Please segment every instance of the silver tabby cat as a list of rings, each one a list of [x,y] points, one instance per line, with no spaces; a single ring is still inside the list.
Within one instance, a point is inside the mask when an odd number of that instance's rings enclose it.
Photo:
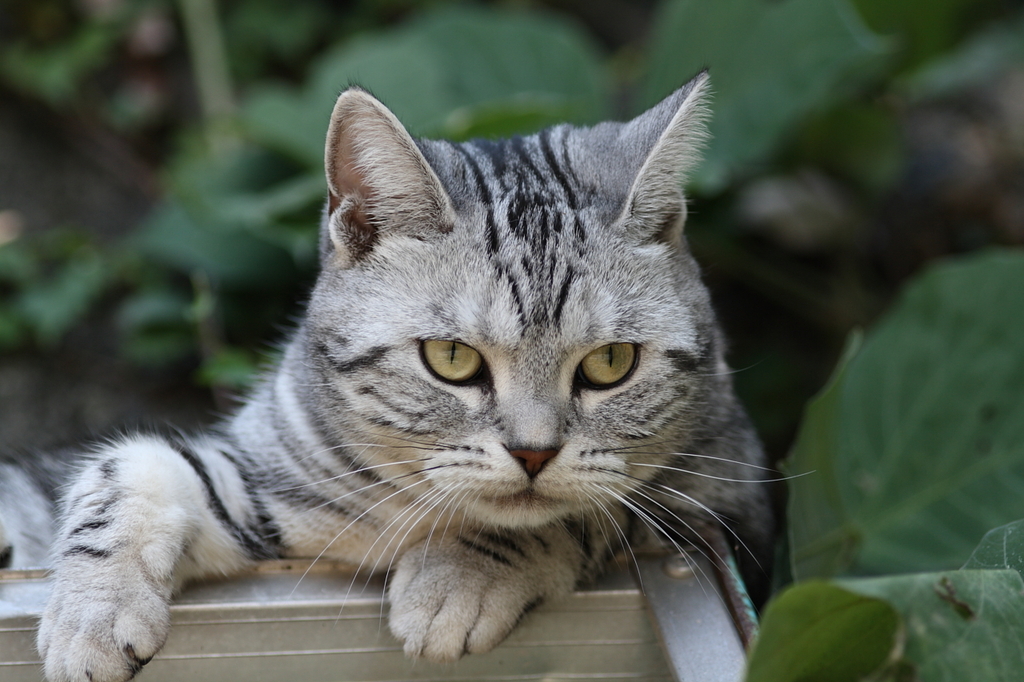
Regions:
[[[341,93],[332,116],[326,146],[328,197],[321,230],[321,271],[303,321],[291,336],[283,356],[234,416],[204,436],[130,435],[97,447],[85,456],[51,455],[0,463],[1,546],[11,567],[53,562],[53,589],[39,629],[38,646],[51,682],[130,680],[161,647],[169,632],[169,599],[186,580],[235,572],[256,560],[281,556],[332,557],[389,573],[390,628],[411,656],[446,662],[496,646],[530,608],[595,576],[613,552],[646,534],[701,544],[701,534],[723,523],[755,592],[764,590],[774,528],[762,451],[731,386],[719,329],[682,232],[686,211],[681,184],[705,137],[707,75],[703,74],[629,123],[603,123],[588,129],[561,125],[528,137],[462,143],[413,139],[387,107],[358,87]]]

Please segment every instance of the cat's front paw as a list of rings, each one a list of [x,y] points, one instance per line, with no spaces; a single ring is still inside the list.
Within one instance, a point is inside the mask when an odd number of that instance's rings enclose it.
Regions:
[[[51,682],[119,682],[132,679],[162,646],[166,639],[170,625],[168,601],[139,575],[133,578],[123,577],[118,583],[101,586],[85,586],[58,579],[43,616],[38,635],[37,646],[43,658],[46,678]]]
[[[390,630],[403,642],[406,655],[438,662],[453,662],[465,654],[486,652],[501,642],[529,610],[541,602],[537,581],[511,567],[484,557],[467,557],[465,553],[450,549],[424,558],[423,552],[409,551],[401,558],[393,574],[389,588],[390,612]]]

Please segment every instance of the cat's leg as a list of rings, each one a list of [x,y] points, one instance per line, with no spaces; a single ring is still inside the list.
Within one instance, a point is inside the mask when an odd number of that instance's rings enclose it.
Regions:
[[[248,563],[247,553],[239,534],[249,511],[244,487],[235,465],[218,449],[179,444],[156,437],[136,436],[104,448],[81,471],[66,494],[63,516],[54,549],[53,589],[41,621],[37,644],[50,682],[111,682],[131,679],[163,645],[169,630],[169,598],[182,581],[199,575],[234,571]]]
[[[458,535],[413,546],[400,557],[389,581],[390,627],[395,636],[403,640],[406,655],[442,662],[454,661],[465,654],[487,652],[504,639],[527,612],[547,599],[568,593],[581,581],[600,571],[607,559],[608,539],[597,523],[568,521],[541,528],[522,530],[492,529],[477,531],[464,528]]]
[[[0,465],[0,568],[20,568],[45,566],[53,536],[53,507],[38,480],[22,468],[11,465]]]

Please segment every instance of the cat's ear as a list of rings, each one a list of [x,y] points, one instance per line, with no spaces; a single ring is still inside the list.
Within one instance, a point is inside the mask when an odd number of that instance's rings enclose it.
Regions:
[[[343,266],[351,265],[370,252],[381,236],[402,234],[426,239],[434,234],[451,231],[456,215],[447,193],[410,135],[390,110],[365,90],[354,87],[346,90],[338,98],[331,117],[325,149],[325,167],[329,192],[322,242],[325,260],[332,260]]]
[[[707,138],[708,98],[708,74],[706,69],[658,104],[625,125],[619,142],[641,154],[636,175],[629,190],[621,219],[627,236],[641,242],[660,240],[679,246],[686,215],[686,205],[682,187],[689,173],[700,162],[702,148]]]

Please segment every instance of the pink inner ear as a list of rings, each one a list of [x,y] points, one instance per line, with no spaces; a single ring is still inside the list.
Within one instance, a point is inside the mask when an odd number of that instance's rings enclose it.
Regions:
[[[358,259],[370,252],[373,248],[377,240],[377,231],[370,216],[365,210],[365,202],[352,199],[343,202],[332,194],[330,199],[332,216],[337,216],[336,222],[339,229],[338,237],[344,240],[348,253],[354,258]],[[336,214],[340,211],[341,215]]]
[[[364,253],[373,246],[381,229],[396,235],[413,235],[424,238],[450,230],[454,220],[454,211],[440,182],[412,139],[391,112],[365,92],[351,89],[342,94],[335,106],[328,133],[325,163],[330,195],[328,205],[333,242],[341,249],[351,249],[354,254]]]
[[[365,174],[357,168],[358,159],[356,150],[353,144],[353,131],[347,126],[343,126],[339,133],[333,152],[334,162],[331,167],[334,176],[330,178],[329,203],[329,212],[333,215],[339,210],[344,210],[344,215],[338,216],[338,222],[353,254],[357,256],[370,250],[375,242],[376,232],[369,206],[372,201],[374,193],[371,187],[366,181]]]
[[[341,204],[344,198],[350,198],[361,204],[369,197],[370,190],[362,173],[356,169],[357,157],[356,150],[352,142],[352,135],[348,125],[343,125],[339,133],[339,138],[332,151],[333,155],[333,163],[329,169],[334,174],[330,179],[330,208],[332,212]]]

